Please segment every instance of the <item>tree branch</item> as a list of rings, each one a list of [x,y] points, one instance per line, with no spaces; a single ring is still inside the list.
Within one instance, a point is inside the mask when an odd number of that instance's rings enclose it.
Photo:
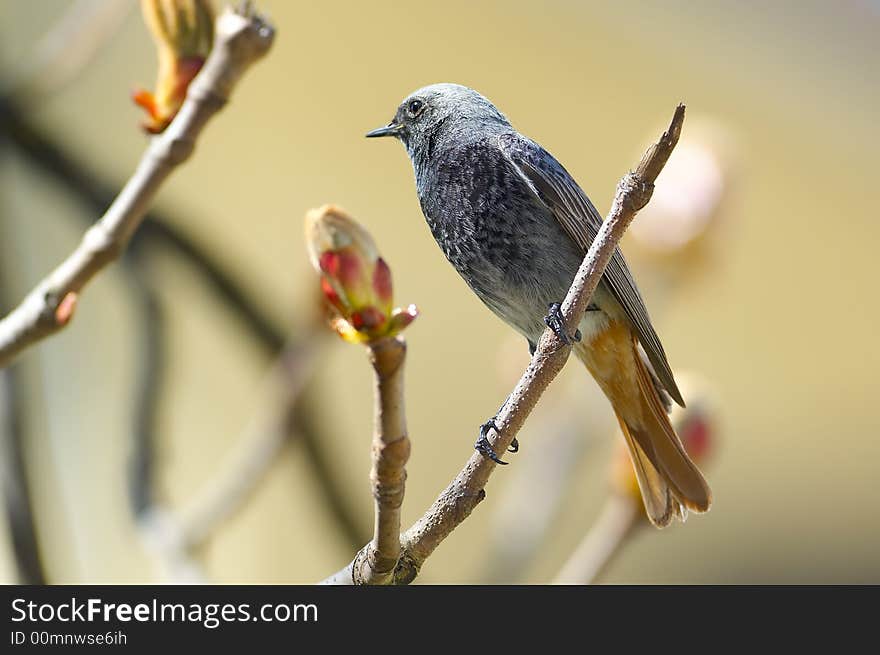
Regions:
[[[179,583],[205,583],[206,575],[199,561],[198,552],[218,531],[224,524],[245,508],[290,440],[301,436],[294,428],[300,394],[313,376],[316,356],[315,340],[305,336],[289,343],[269,372],[259,395],[262,405],[245,429],[233,451],[215,475],[179,509],[173,509],[158,501],[153,490],[154,482],[149,475],[141,475],[137,487],[144,490],[134,498],[145,500],[136,509],[139,530],[148,552],[154,556],[160,580]]]
[[[103,217],[87,231],[79,247],[29,294],[19,306],[0,322],[0,367],[4,366],[27,347],[63,328],[70,320],[79,294],[90,280],[123,252],[162,183],[174,169],[188,159],[204,126],[224,105],[236,84],[247,69],[268,51],[274,36],[274,29],[257,16],[245,16],[229,10],[218,18],[215,45],[203,69],[189,88],[187,98],[178,115],[165,132],[153,139],[135,172]]]
[[[129,501],[133,516],[138,519],[157,502],[156,484],[157,442],[162,384],[167,368],[167,345],[166,314],[154,284],[150,281],[144,268],[143,255],[140,248],[133,246],[126,252],[122,262],[128,274],[131,297],[137,305],[140,339],[137,351],[139,358],[134,395],[132,429],[132,445],[128,463]]]
[[[593,584],[606,569],[623,544],[639,524],[642,517],[641,510],[637,500],[629,496],[611,494],[608,499],[597,521],[590,529],[574,552],[554,579],[552,584],[569,584],[580,585]]]
[[[226,522],[238,513],[252,497],[270,469],[277,462],[279,453],[295,434],[291,429],[292,415],[300,394],[313,375],[316,356],[313,341],[304,338],[301,342],[292,342],[286,347],[269,373],[260,396],[265,404],[247,426],[235,449],[221,469],[179,512],[181,526],[187,548],[194,550],[203,545]]]
[[[129,252],[142,244],[145,249],[163,248],[180,257],[198,273],[211,290],[215,293],[265,355],[274,357],[283,349],[288,338],[284,331],[276,326],[243,286],[224,268],[222,256],[218,257],[176,227],[193,222],[152,210],[129,244]],[[114,185],[102,179],[90,170],[88,163],[75,157],[43,132],[18,106],[0,96],[0,139],[9,134],[11,142],[30,162],[49,175],[92,212],[100,212],[112,202]],[[338,481],[332,458],[326,451],[325,421],[315,414],[315,403],[308,389],[303,389],[280,421],[288,438],[294,436],[303,448],[310,463],[308,468],[346,543],[356,550],[370,532],[358,519],[358,515]],[[298,336],[286,346],[288,350],[308,340],[309,336]]]
[[[567,333],[574,332],[621,238],[638,211],[650,201],[654,182],[679,139],[685,111],[684,105],[678,105],[670,125],[657,143],[648,149],[635,171],[628,174],[619,183],[611,209],[596,238],[589,249],[562,304],[562,310]],[[414,580],[424,562],[439,545],[473,510],[485,497],[484,488],[497,465],[476,451],[422,518],[401,536],[401,556],[390,583],[407,584]],[[528,367],[495,420],[498,430],[489,439],[495,452],[503,452],[508,448],[543,393],[567,361],[572,346],[564,344],[549,327],[543,334]],[[328,584],[350,584],[358,580],[345,575],[343,570],[323,581]]]
[[[406,352],[406,342],[399,336],[368,344],[370,359],[375,375],[375,398],[371,480],[375,505],[374,535],[372,541],[359,551],[349,566],[336,574],[340,579],[334,584],[392,584],[401,553],[400,528],[400,512],[404,499],[406,475],[405,466],[410,454],[410,443],[406,428],[404,402],[403,369]]]
[[[19,388],[21,373],[17,366],[0,371],[0,498],[2,502],[19,584],[46,584],[47,580],[38,540],[37,529],[24,455],[24,414],[21,395]]]

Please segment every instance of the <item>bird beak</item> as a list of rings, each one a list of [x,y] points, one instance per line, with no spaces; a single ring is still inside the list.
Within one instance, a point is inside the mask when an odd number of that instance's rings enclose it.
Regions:
[[[403,128],[403,126],[395,123],[393,121],[385,126],[373,130],[364,135],[368,138],[391,136],[397,136]]]

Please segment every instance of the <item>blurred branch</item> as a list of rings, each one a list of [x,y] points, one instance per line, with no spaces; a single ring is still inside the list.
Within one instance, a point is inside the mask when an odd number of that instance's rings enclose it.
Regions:
[[[608,499],[600,515],[575,551],[554,579],[553,584],[593,584],[605,570],[626,540],[640,523],[641,515],[641,507],[633,497],[616,494],[611,494]]]
[[[591,528],[555,578],[554,584],[593,584],[604,574],[613,558],[620,552],[640,525],[649,525],[640,490],[629,451],[622,439],[618,437],[616,451],[612,460],[610,493],[599,519]],[[718,422],[717,405],[711,385],[701,376],[691,372],[675,371],[679,386],[688,401],[687,407],[674,406],[670,415],[670,420],[685,449],[695,463],[702,467],[711,458],[718,446]]]
[[[410,443],[406,428],[404,405],[403,368],[407,347],[401,337],[380,339],[367,345],[375,375],[375,398],[371,480],[375,505],[375,522],[373,540],[356,554],[351,564],[334,576],[333,584],[391,584],[401,555],[400,529],[400,510],[404,499],[406,475],[405,466],[410,454]]]
[[[146,551],[154,556],[161,580],[177,583],[203,583],[205,579],[200,564],[191,556],[173,513],[164,507],[157,491],[156,459],[160,394],[166,362],[165,318],[160,299],[152,283],[145,279],[142,250],[136,247],[128,250],[122,260],[133,286],[133,295],[138,305],[138,324],[141,329],[142,345],[138,350],[140,357],[133,422],[133,444],[129,464],[129,497],[133,515]]]
[[[568,334],[573,334],[621,238],[638,211],[650,201],[654,182],[668,159],[679,138],[685,114],[684,105],[679,105],[666,132],[646,152],[635,171],[628,174],[621,180],[608,215],[586,255],[562,304],[565,329]],[[473,510],[485,497],[484,488],[496,466],[495,462],[475,451],[464,467],[422,518],[401,536],[402,554],[390,583],[407,584],[414,580],[424,562],[437,547]],[[498,427],[489,441],[495,452],[503,452],[508,448],[543,393],[567,361],[572,346],[563,343],[549,327],[542,335],[529,365],[495,420]],[[349,584],[357,579],[345,575],[345,570],[353,567],[353,563],[324,581],[329,584]]]
[[[141,242],[166,247],[185,258],[234,312],[255,337],[258,343],[267,354],[274,355],[283,347],[285,336],[251,299],[249,295],[209,252],[176,227],[176,223],[187,224],[193,221],[175,220],[152,209],[132,240],[132,246]],[[113,200],[116,186],[101,179],[92,172],[86,162],[77,159],[41,130],[21,108],[9,100],[0,96],[0,134],[8,137],[11,143],[36,166],[50,175],[69,192],[85,204],[91,212],[102,213]]]
[[[174,169],[188,159],[194,149],[196,140],[209,119],[223,107],[235,85],[248,67],[268,51],[274,36],[274,30],[257,16],[248,17],[227,11],[218,20],[215,46],[202,71],[191,85],[180,113],[167,130],[153,140],[134,174],[105,214],[85,235],[79,247],[29,294],[21,304],[0,322],[0,366],[4,366],[28,346],[62,329],[72,317],[79,293],[91,279],[122,253],[144,217],[146,210],[162,183]]]
[[[133,7],[134,3],[103,0],[74,0],[64,13],[20,60],[18,68],[11,83],[1,92],[5,95],[15,96],[27,103],[33,103],[62,89],[90,64],[96,54],[117,30]]]
[[[197,549],[214,534],[219,526],[230,519],[245,505],[269,470],[277,461],[278,454],[291,436],[292,416],[300,394],[314,371],[315,353],[310,340],[305,339],[302,343],[291,343],[280,356],[270,372],[260,397],[266,405],[251,422],[240,439],[237,450],[219,474],[179,512],[186,544],[189,549]]]
[[[160,504],[147,506],[138,519],[138,528],[145,550],[152,555],[155,561],[159,581],[175,584],[206,584],[208,581],[201,565],[194,557],[187,543],[185,531],[178,518],[172,511]]]
[[[133,446],[129,464],[129,496],[133,514],[137,519],[156,502],[155,483],[156,441],[161,386],[166,365],[166,323],[160,300],[152,284],[144,279],[144,273],[140,265],[142,254],[138,249],[131,249],[124,259],[135,292],[133,296],[137,302],[139,314],[137,322],[141,332],[141,347],[137,349],[140,360],[136,386],[133,423]]]
[[[131,248],[163,247],[183,258],[203,279],[225,304],[266,355],[274,357],[281,351],[287,338],[232,275],[226,271],[221,258],[217,257],[177,228],[176,224],[191,224],[196,221],[170,217],[153,210],[132,239]],[[112,202],[114,185],[103,180],[94,173],[86,162],[77,159],[32,122],[31,118],[15,105],[0,96],[0,136],[8,135],[11,143],[33,164],[46,173],[95,213],[102,212]],[[309,469],[346,543],[352,548],[358,548],[368,534],[338,481],[331,455],[327,454],[323,423],[315,415],[315,404],[307,389],[303,391],[288,409],[288,415],[284,422],[287,433],[295,433],[310,462]]]
[[[21,584],[47,584],[47,577],[39,546],[36,521],[24,452],[27,429],[21,365],[15,365],[0,370],[0,493],[3,505],[3,517],[6,523],[15,567],[15,581]],[[0,265],[0,309],[6,309],[10,294],[7,271]],[[4,145],[3,134],[0,130],[0,149]],[[0,264],[9,263],[4,258]],[[5,231],[0,228],[0,236]]]
[[[46,584],[46,579],[41,560],[23,453],[23,433],[21,400],[18,388],[18,379],[20,373],[15,366],[0,371],[0,479],[5,515],[11,540],[19,584]]]
[[[516,584],[524,576],[535,557],[542,552],[546,541],[555,538],[558,521],[565,503],[571,496],[571,490],[582,464],[595,445],[595,441],[585,438],[584,422],[579,412],[572,411],[574,404],[557,403],[548,411],[544,411],[538,428],[531,431],[542,440],[538,446],[542,457],[524,458],[511,473],[512,477],[506,483],[503,497],[499,500],[493,520],[490,544],[485,553],[485,581],[489,583]],[[597,425],[592,425],[586,432],[593,435]],[[528,512],[522,512],[525,506],[530,508]]]
[[[139,422],[133,496],[139,528],[146,547],[156,558],[160,575],[164,580],[179,583],[205,583],[206,577],[195,552],[215,535],[219,528],[245,506],[278,459],[278,455],[293,433],[293,418],[300,393],[310,378],[314,368],[315,355],[311,339],[304,339],[302,343],[291,343],[277,360],[258,395],[265,405],[245,430],[229,460],[180,511],[167,507],[156,498],[152,463],[154,442],[147,428],[151,421],[147,413],[151,404],[149,392],[140,394],[141,418]],[[161,360],[161,352],[148,354],[158,343],[154,334],[145,350],[146,358],[155,357]],[[142,389],[148,388],[149,378],[142,380]],[[153,305],[153,301],[146,301],[145,308]],[[153,384],[158,383],[158,378],[152,377]]]

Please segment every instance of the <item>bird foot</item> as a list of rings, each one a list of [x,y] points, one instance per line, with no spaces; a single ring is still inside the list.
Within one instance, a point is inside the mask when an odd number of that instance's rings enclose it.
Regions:
[[[561,303],[550,303],[548,313],[544,320],[545,324],[550,327],[563,344],[570,345],[575,342],[581,341],[581,334],[579,330],[576,330],[574,335],[570,337],[565,331],[564,320],[561,309]]]
[[[493,449],[488,439],[488,432],[493,429],[498,433],[498,427],[495,422],[494,416],[480,426],[479,437],[474,446],[476,450],[486,457],[498,464],[502,465],[506,465],[509,463],[500,459]],[[518,442],[515,437],[508,448],[509,452],[514,453],[518,452],[519,448]]]

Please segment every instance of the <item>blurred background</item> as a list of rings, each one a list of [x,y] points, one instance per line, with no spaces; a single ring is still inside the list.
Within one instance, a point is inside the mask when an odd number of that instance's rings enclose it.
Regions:
[[[406,526],[418,518],[470,456],[478,426],[498,407],[529,360],[525,344],[479,303],[446,262],[423,222],[406,153],[397,142],[364,140],[365,131],[387,123],[404,95],[430,82],[453,81],[474,87],[496,103],[517,128],[555,153],[604,214],[619,180],[666,125],[678,101],[688,104],[683,141],[623,245],[674,368],[694,384],[686,398],[707,409],[712,454],[704,465],[716,499],[711,512],[664,531],[638,529],[608,566],[602,581],[631,583],[880,583],[880,501],[877,494],[880,424],[876,410],[878,346],[876,174],[880,2],[587,2],[301,3],[261,0],[279,32],[273,51],[244,78],[228,107],[206,128],[193,159],[169,179],[129,256],[87,288],[71,328],[25,353],[1,378],[0,419],[5,516],[0,529],[0,580],[96,583],[202,580],[230,583],[311,583],[346,564],[373,528],[370,489],[371,373],[362,348],[345,344],[318,323],[317,278],[306,261],[302,218],[308,208],[336,202],[369,227],[394,273],[396,303],[416,302],[423,314],[408,330],[407,413],[413,446],[403,513]],[[0,2],[0,308],[5,313],[70,250],[128,177],[148,142],[129,92],[155,80],[155,51],[136,3],[119,0]],[[576,361],[555,381],[519,436],[521,450],[489,483],[486,502],[427,560],[419,583],[546,582],[554,577],[606,504],[618,437],[610,408]],[[246,488],[189,548],[180,544],[179,519],[223,480]],[[37,65],[53,47],[43,39],[64,20],[76,38],[48,72]],[[286,384],[291,378],[300,390],[291,417]]]

